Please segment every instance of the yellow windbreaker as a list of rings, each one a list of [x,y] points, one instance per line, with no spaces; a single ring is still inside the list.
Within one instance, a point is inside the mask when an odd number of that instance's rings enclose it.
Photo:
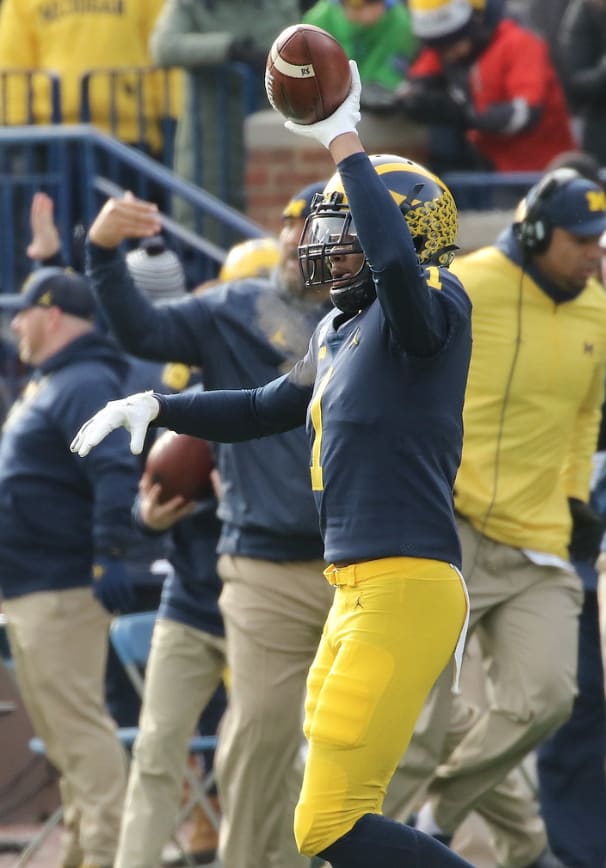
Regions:
[[[591,461],[597,439],[604,389],[606,350],[606,293],[597,280],[591,280],[583,293],[569,302],[557,304],[537,287],[533,279],[495,247],[487,247],[457,259],[452,268],[462,281],[473,302],[473,349],[464,410],[464,437],[462,461],[455,485],[455,508],[488,537],[515,547],[533,549],[566,558],[571,526],[567,497],[588,498]]]
[[[153,64],[148,47],[149,37],[164,0],[2,0],[0,7],[0,69],[31,70],[58,73],[61,83],[64,123],[78,123],[80,109],[80,80],[84,72],[130,67],[148,67]],[[115,104],[118,121],[113,133],[124,142],[133,143],[141,140],[138,124],[137,75],[125,72],[116,87]],[[163,112],[163,93],[158,74],[145,76],[143,114],[145,121],[145,140],[155,151],[161,143],[157,120]],[[110,88],[107,73],[95,74],[91,88],[91,118],[95,125],[108,132],[112,131]],[[9,76],[5,105],[1,105],[3,123],[18,124],[27,122],[23,76]],[[35,123],[50,123],[50,93],[47,76],[39,75],[34,80],[33,114]]]

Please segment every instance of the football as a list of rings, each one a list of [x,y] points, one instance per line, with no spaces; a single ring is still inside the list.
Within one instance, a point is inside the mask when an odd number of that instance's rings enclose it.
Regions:
[[[163,503],[178,495],[184,497],[187,501],[204,499],[212,495],[213,491],[210,476],[214,463],[212,451],[207,441],[185,434],[180,434],[167,430],[158,437],[150,449],[146,460],[145,471],[154,483],[160,483],[162,489],[158,502]]]
[[[295,24],[283,30],[275,40],[268,55],[265,74],[265,88],[271,106],[286,118],[301,124],[310,124],[329,117],[347,97],[351,84],[351,72],[347,56],[340,44],[328,33],[319,27],[307,24]]]

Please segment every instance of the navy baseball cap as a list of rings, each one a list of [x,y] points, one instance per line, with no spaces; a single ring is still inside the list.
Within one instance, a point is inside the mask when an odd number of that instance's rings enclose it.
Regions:
[[[574,235],[581,237],[601,236],[606,230],[606,192],[602,186],[586,178],[580,176],[574,177],[549,193],[541,195],[540,214],[548,219],[553,226],[564,229]],[[532,208],[532,189],[526,198],[527,207]]]
[[[311,207],[315,194],[322,193],[327,181],[325,181],[313,183],[303,188],[295,194],[294,194],[286,205],[282,213],[282,218],[306,219],[310,213]]]
[[[0,309],[17,312],[37,306],[45,308],[58,307],[64,312],[83,319],[94,319],[96,308],[94,296],[85,277],[71,269],[65,269],[57,267],[43,267],[33,272],[24,283],[19,294],[0,294]]]

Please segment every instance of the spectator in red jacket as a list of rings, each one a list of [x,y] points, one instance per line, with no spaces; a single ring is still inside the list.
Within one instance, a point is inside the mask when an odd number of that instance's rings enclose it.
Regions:
[[[472,147],[475,158],[475,168],[482,167],[503,171],[541,171],[558,153],[575,149],[570,120],[562,87],[549,55],[549,47],[541,37],[513,20],[493,14],[495,0],[408,0],[414,29],[424,47],[408,73],[408,78],[400,93],[400,105],[416,120],[431,124],[448,124],[465,131],[465,138]]]

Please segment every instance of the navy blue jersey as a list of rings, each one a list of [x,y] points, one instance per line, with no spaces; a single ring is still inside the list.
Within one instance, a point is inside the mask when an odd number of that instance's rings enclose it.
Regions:
[[[453,510],[453,487],[462,449],[462,410],[471,350],[471,304],[459,280],[446,269],[421,266],[401,212],[364,153],[344,159],[339,168],[361,243],[374,276],[378,299],[354,317],[333,310],[315,330],[306,356],[287,375],[259,389],[158,398],[162,407],[157,423],[214,440],[241,440],[287,430],[306,421],[310,447],[311,477],[328,561],[347,562],[394,556],[433,558],[460,565],[461,557]]]
[[[302,301],[282,292],[273,280],[251,279],[223,285],[173,303],[155,306],[135,287],[120,254],[88,244],[88,272],[104,312],[120,342],[129,352],[144,358],[159,361],[168,359],[201,368],[206,390],[257,387],[288,371],[305,352],[313,330],[329,307]],[[218,551],[274,560],[307,560],[321,557],[322,545],[314,503],[308,485],[306,433],[301,429],[261,444],[254,442],[223,446],[216,452],[223,487],[219,515],[224,524]]]

